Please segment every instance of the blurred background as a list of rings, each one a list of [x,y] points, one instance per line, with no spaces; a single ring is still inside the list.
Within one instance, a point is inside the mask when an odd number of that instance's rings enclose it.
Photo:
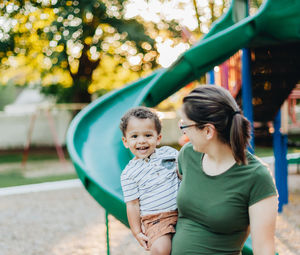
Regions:
[[[0,218],[2,218],[0,236],[0,253],[5,255],[18,254],[102,254],[106,253],[104,210],[87,193],[77,179],[77,175],[66,150],[66,135],[68,127],[74,116],[89,103],[106,94],[149,74],[157,69],[169,67],[177,59],[179,55],[191,47],[208,32],[213,22],[223,15],[229,8],[230,0],[25,0],[0,0],[0,189]],[[300,233],[299,229],[300,195],[299,181],[300,129],[300,85],[297,85],[290,96],[284,104],[283,118],[288,139],[288,153],[299,155],[289,161],[289,187],[293,187],[289,204],[279,218],[276,236],[277,251],[281,254],[292,255],[298,254]],[[155,107],[162,121],[163,145],[169,145],[179,149],[186,141],[177,128],[179,108],[185,95],[192,89],[200,84],[208,83],[208,75],[203,77],[181,89]],[[240,105],[241,101],[241,52],[237,52],[233,57],[214,68],[215,84],[227,87]],[[274,131],[273,122],[263,122],[263,115],[254,125],[255,154],[265,158],[268,163],[273,164],[272,135]],[[112,219],[111,223],[113,240],[111,244],[113,254],[143,254],[129,230],[116,220]],[[264,0],[250,0],[250,15],[254,15]],[[20,185],[46,183],[51,182],[49,186],[38,186],[35,193],[30,189],[23,190]],[[258,95],[252,101],[254,106],[262,105],[262,98]],[[65,181],[56,190],[50,191],[56,185],[54,181]],[[262,93],[271,90],[270,83],[265,83]]]
[[[62,179],[77,178],[69,159],[65,146],[66,133],[69,123],[76,114],[90,102],[110,91],[121,87],[160,68],[169,67],[181,53],[188,49],[198,40],[209,31],[211,24],[227,10],[230,0],[178,0],[162,1],[158,0],[72,1],[41,0],[37,1],[13,1],[5,0],[0,2],[0,164],[0,187]],[[179,149],[184,141],[177,127],[178,117],[177,111],[183,98],[193,87],[206,82],[206,77],[202,77],[197,81],[190,84],[159,104],[156,108],[159,112],[163,123],[163,144],[171,145]],[[237,99],[241,81],[239,52],[225,63],[215,67],[215,84],[223,84],[224,69],[229,75],[228,88]],[[256,154],[263,156],[272,156],[272,123],[255,122],[255,132]],[[299,99],[294,99],[292,111],[288,116],[289,130],[289,152],[299,152],[300,135],[298,121],[300,112]],[[259,0],[250,2],[250,14],[254,14],[263,2]],[[59,163],[55,168],[50,164]],[[253,104],[260,103],[258,98]]]

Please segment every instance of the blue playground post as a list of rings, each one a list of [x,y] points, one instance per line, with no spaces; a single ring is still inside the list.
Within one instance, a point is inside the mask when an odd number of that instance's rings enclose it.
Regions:
[[[251,147],[247,149],[252,153],[254,153],[255,146],[254,143],[254,133],[253,116],[252,95],[251,71],[250,66],[250,50],[245,48],[242,51],[242,101],[244,116],[250,121],[251,125],[251,136],[250,145]]]
[[[250,50],[247,48],[243,48],[242,51],[242,103],[244,116],[248,119],[251,125],[251,131],[250,148],[247,149],[252,153],[254,153],[255,148],[254,139],[254,126],[253,124],[254,120],[253,115],[252,94],[252,86],[251,73],[251,69],[250,62],[251,64]],[[249,16],[249,1],[245,1],[245,17]]]
[[[215,84],[215,80],[214,71],[213,69],[208,72],[209,80],[209,84]]]
[[[279,111],[275,117],[274,122],[273,144],[273,148],[275,160],[275,179],[276,185],[279,195],[279,201],[278,212],[282,212],[282,209],[283,205],[288,203],[288,163],[286,155],[287,155],[287,136],[286,134],[282,134],[280,130],[281,124],[281,112],[279,109]]]

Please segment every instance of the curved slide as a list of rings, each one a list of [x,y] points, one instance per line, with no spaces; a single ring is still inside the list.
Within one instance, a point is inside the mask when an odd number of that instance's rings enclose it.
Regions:
[[[120,183],[120,175],[124,167],[132,157],[129,150],[125,149],[121,140],[121,133],[119,129],[119,122],[122,115],[131,107],[141,105],[154,106],[190,82],[198,78],[217,65],[221,63],[241,48],[250,46],[252,41],[258,42],[277,41],[278,31],[270,31],[270,37],[267,33],[268,25],[276,18],[277,13],[281,15],[281,21],[283,21],[280,0],[266,1],[255,16],[243,18],[246,1],[234,0],[228,12],[213,27],[205,37],[185,53],[169,69],[161,69],[148,76],[120,89],[105,95],[92,103],[80,112],[74,119],[69,128],[67,136],[67,147],[79,177],[87,190],[106,211],[128,226],[127,216]],[[289,29],[285,35],[280,34],[279,36],[293,39],[294,33],[291,29],[290,22],[287,22]],[[252,254],[251,244],[248,239],[243,250],[243,254]],[[298,5],[293,7],[289,6],[290,12],[296,12],[300,9],[299,1],[291,1],[291,4]],[[276,6],[280,13],[276,12]]]

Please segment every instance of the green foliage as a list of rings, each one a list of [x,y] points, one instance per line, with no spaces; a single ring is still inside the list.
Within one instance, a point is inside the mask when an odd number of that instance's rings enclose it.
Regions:
[[[147,30],[147,24],[141,20],[125,18],[125,5],[127,1],[116,0],[112,1],[108,0],[101,1],[97,0],[53,1],[21,1],[5,0],[0,3],[0,15],[7,24],[0,31],[0,54],[0,59],[3,65],[2,71],[11,68],[11,61],[22,62],[27,68],[24,72],[30,72],[22,75],[31,81],[17,81],[17,83],[25,83],[39,82],[48,87],[41,89],[46,93],[58,93],[58,100],[62,102],[86,102],[90,100],[90,93],[98,92],[88,88],[93,79],[93,73],[105,56],[111,56],[121,63],[122,67],[141,74],[149,68],[149,62],[152,69],[157,67],[157,59],[158,55],[154,38],[160,31],[156,28],[156,33],[150,34]],[[176,30],[176,22],[172,21],[166,30],[170,37],[175,38],[180,36],[180,31]],[[140,68],[131,65],[128,59],[133,56],[141,56]],[[154,58],[144,58],[148,52],[156,52]],[[96,88],[103,92],[106,88]],[[168,23],[162,20],[161,23]],[[37,74],[41,74],[40,79]],[[32,71],[28,70],[30,66]]]

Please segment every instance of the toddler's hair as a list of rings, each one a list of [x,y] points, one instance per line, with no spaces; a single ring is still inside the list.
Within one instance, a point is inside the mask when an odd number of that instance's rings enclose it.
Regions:
[[[119,126],[122,132],[124,137],[126,136],[126,131],[128,124],[130,118],[133,117],[140,119],[149,119],[154,121],[156,131],[159,135],[161,132],[161,123],[156,113],[154,112],[150,109],[146,107],[142,106],[138,106],[131,109],[123,115],[120,122],[120,126]]]

